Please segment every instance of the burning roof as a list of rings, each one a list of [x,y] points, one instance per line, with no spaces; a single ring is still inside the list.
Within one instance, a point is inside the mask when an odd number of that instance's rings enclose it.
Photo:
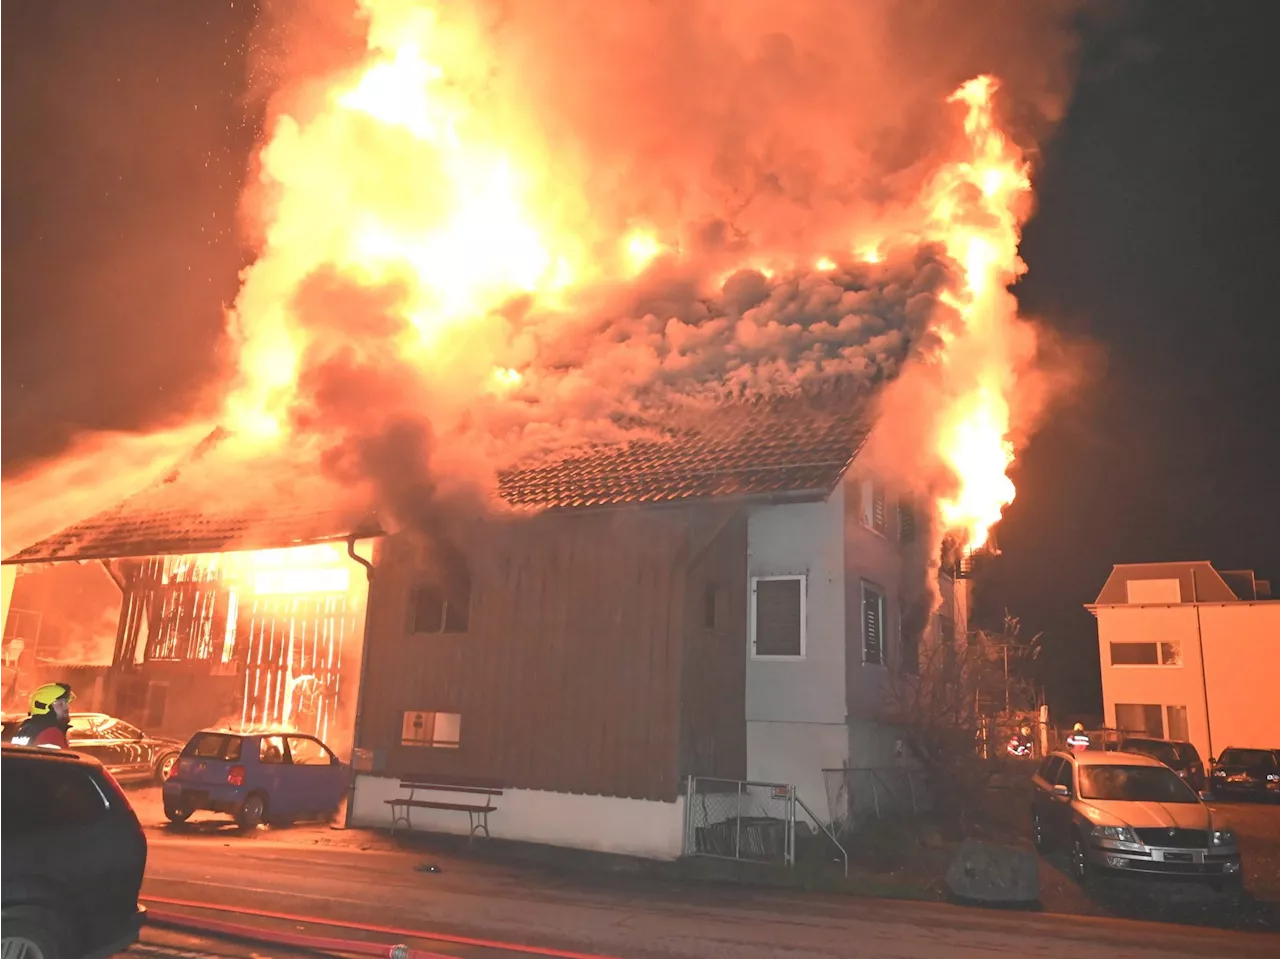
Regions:
[[[508,506],[524,508],[565,508],[669,502],[730,496],[824,495],[832,490],[866,439],[871,419],[869,395],[851,396],[847,388],[761,400],[724,402],[712,409],[673,411],[652,420],[651,438],[620,445],[579,449],[501,473],[498,493]],[[219,455],[223,434],[213,434],[163,478],[109,510],[71,526],[4,559],[6,565],[285,547],[343,538],[381,535],[385,528],[369,501],[319,476],[299,462],[247,461]],[[292,477],[264,483],[263,476]]]

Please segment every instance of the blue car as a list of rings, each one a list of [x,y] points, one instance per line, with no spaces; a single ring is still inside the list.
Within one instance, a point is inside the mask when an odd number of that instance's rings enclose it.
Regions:
[[[313,736],[292,732],[239,733],[225,730],[208,730],[196,733],[186,745],[168,780],[162,785],[165,816],[173,823],[185,822],[197,810],[208,810],[231,815],[242,829],[250,830],[265,822],[284,822],[306,818],[329,818],[337,811],[350,782],[350,769],[326,746]]]

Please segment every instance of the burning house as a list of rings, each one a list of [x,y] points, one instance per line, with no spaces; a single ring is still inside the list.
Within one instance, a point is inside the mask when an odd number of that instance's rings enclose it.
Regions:
[[[286,726],[316,733],[357,760],[353,822],[390,825],[390,805],[405,780],[499,786],[505,793],[489,820],[495,835],[665,857],[681,852],[683,784],[689,775],[792,783],[816,804],[824,797],[823,769],[892,762],[895,732],[883,722],[883,694],[890,669],[912,669],[916,641],[909,570],[924,565],[912,511],[857,460],[871,427],[868,403],[811,395],[767,402],[732,402],[654,442],[585,450],[501,475],[500,493],[514,514],[476,527],[471,541],[456,544],[467,569],[444,576],[410,535],[384,536],[376,516],[362,510],[307,510],[299,499],[228,516],[223,497],[172,509],[220,467],[197,457],[122,505],[5,559],[26,568],[74,562],[106,569],[119,588],[120,609],[103,708],[176,736],[209,724]],[[944,574],[945,602],[933,629],[963,629],[965,599]],[[461,824],[444,812],[417,820],[430,828],[457,830]]]

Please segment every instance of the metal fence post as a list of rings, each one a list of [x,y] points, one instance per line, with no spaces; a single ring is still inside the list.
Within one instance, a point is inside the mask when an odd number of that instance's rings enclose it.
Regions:
[[[742,809],[741,805],[743,784],[739,781],[737,787],[737,794],[735,814],[735,858],[740,858],[741,832],[741,825]]]
[[[788,790],[786,850],[785,854],[787,865],[794,868],[796,859],[796,788],[792,783]]]
[[[686,796],[684,816],[684,832],[683,855],[691,855],[696,847],[692,833],[692,802],[694,791],[695,776],[689,775],[686,781]]]

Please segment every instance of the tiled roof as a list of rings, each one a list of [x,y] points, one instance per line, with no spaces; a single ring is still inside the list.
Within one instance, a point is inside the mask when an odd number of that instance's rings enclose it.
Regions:
[[[684,418],[684,425],[661,428],[663,439],[598,449],[505,473],[500,477],[499,492],[510,505],[549,508],[668,502],[716,497],[831,492],[868,433],[869,420],[866,399],[791,397],[764,402],[736,402]]]
[[[206,460],[202,454],[217,445],[214,437],[164,477],[114,507],[71,526],[4,559],[4,564],[85,560],[284,547],[359,535],[377,535],[380,531],[372,511],[333,506],[349,499],[340,489],[311,477],[287,487],[253,483],[253,476],[267,474],[267,470],[251,469],[249,464],[218,461],[216,451]]]
[[[571,453],[503,473],[498,484],[501,496],[514,507],[563,508],[684,501],[727,496],[826,493],[832,490],[867,436],[869,420],[865,398],[810,396],[725,404],[712,408],[665,415],[648,430],[657,439]],[[4,564],[98,559],[272,548],[347,537],[379,535],[381,531],[373,510],[336,508],[332,504],[350,500],[350,494],[316,479],[288,488],[260,488],[245,478],[280,473],[256,464],[219,462],[217,437],[213,437],[164,478],[113,508],[74,525],[5,559]]]

